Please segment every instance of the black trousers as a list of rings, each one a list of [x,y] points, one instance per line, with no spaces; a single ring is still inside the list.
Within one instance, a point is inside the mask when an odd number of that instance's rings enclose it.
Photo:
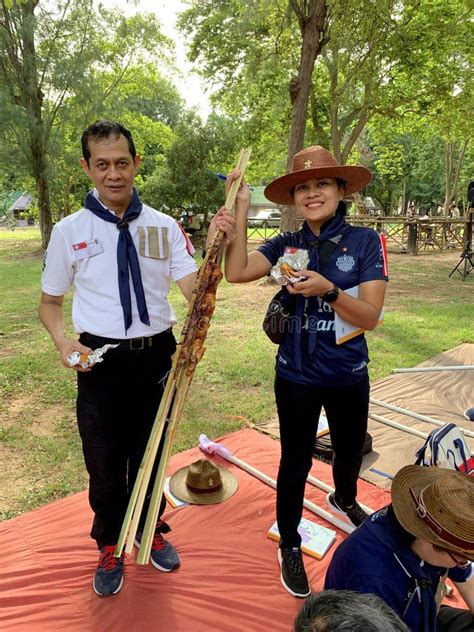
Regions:
[[[345,505],[351,505],[355,500],[357,493],[357,481],[362,459],[362,453],[366,434],[370,388],[367,376],[354,385],[333,387],[321,387],[296,383],[283,379],[277,375],[275,381],[275,394],[280,426],[281,456],[277,481],[277,518],[282,547],[296,547],[301,545],[301,538],[297,531],[302,515],[306,478],[311,468],[313,451],[321,407],[324,406],[329,425],[334,455],[332,467],[334,484],[337,499]]]
[[[173,333],[169,330],[153,337],[153,346],[138,350],[120,348],[109,350],[104,356],[104,361],[94,366],[90,372],[78,373],[77,418],[86,467],[89,474],[89,501],[94,514],[91,537],[96,540],[98,548],[116,543],[120,532],[130,496],[163,393],[166,378],[171,366],[171,357],[177,347]],[[162,440],[156,459],[139,528],[143,527],[162,448]],[[80,342],[94,349],[104,344],[103,340],[85,333],[80,336]],[[162,497],[159,516],[163,513],[166,502]]]

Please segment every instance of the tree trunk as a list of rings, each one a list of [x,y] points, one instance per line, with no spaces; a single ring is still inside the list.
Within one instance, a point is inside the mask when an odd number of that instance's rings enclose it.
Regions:
[[[35,42],[36,20],[34,12],[39,0],[27,0],[21,4],[8,9],[3,5],[4,26],[8,35],[5,40],[6,44],[6,52],[12,72],[4,74],[14,101],[26,114],[25,146],[27,157],[36,186],[40,218],[40,225],[43,247],[47,247],[52,229],[52,219],[50,203],[49,186],[47,178],[46,138],[45,127],[43,119],[43,95],[38,74]]]
[[[449,206],[451,199],[451,189],[452,167],[452,161],[453,145],[449,140],[446,144],[446,158],[445,167],[446,171],[445,176],[445,189],[444,210],[444,214],[448,215],[449,210]]]
[[[300,62],[297,76],[290,81],[289,88],[290,99],[293,107],[289,137],[287,171],[289,171],[294,154],[303,148],[309,97],[312,75],[315,61],[325,42],[323,37],[326,29],[326,15],[327,9],[325,0],[311,0],[307,2],[299,2],[295,0],[290,0],[290,6],[297,17],[302,37],[300,56]],[[294,230],[297,225],[295,207],[282,207],[282,213],[281,230]]]
[[[52,228],[52,220],[50,204],[49,184],[47,179],[43,176],[39,176],[36,181],[36,185],[38,198],[39,218],[42,243],[42,247],[46,250],[50,239]]]
[[[458,196],[459,179],[461,170],[464,160],[465,153],[470,139],[466,138],[460,150],[456,164],[454,175],[452,193],[452,200],[457,202]]]
[[[406,216],[407,212],[407,206],[408,202],[406,198],[406,177],[404,177],[402,183],[402,188],[401,209],[401,215]]]

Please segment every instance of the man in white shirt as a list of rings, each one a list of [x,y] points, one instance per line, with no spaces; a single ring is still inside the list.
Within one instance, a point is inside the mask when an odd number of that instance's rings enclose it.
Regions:
[[[75,351],[85,354],[108,343],[119,344],[103,356],[103,362],[85,370],[76,364],[78,384],[77,417],[86,466],[90,477],[89,498],[94,515],[91,536],[96,540],[100,555],[93,583],[94,591],[101,596],[116,594],[123,585],[123,557],[114,557],[115,547],[133,486],[156,414],[176,344],[171,328],[176,322],[175,314],[167,299],[171,280],[175,281],[188,302],[192,295],[197,267],[192,256],[190,243],[174,219],[143,204],[132,185],[141,159],[136,153],[131,133],[118,122],[98,121],[83,132],[81,164],[95,187],[87,196],[84,208],[55,224],[46,254],[39,315],[58,350],[64,367],[71,368],[67,358]],[[162,536],[170,529],[161,519],[165,504],[163,498],[151,553],[152,564],[166,573],[180,566],[180,559],[173,545]],[[78,340],[67,335],[63,309],[63,298],[72,285],[74,289],[72,320]],[[140,545],[142,523],[135,544]],[[155,471],[162,451],[160,445]]]

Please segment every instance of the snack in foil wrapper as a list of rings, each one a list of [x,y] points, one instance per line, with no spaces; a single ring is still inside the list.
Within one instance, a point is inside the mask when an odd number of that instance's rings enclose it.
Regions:
[[[282,286],[301,281],[307,278],[298,274],[300,270],[306,269],[309,263],[309,257],[307,249],[299,249],[295,247],[286,247],[283,256],[278,259],[277,263],[273,267],[270,274],[277,283]]]
[[[67,359],[69,364],[71,367],[79,365],[83,368],[89,368],[96,364],[96,363],[103,362],[102,356],[110,349],[116,348],[120,345],[117,344],[108,344],[96,349],[89,354],[83,353],[76,351],[69,355]]]

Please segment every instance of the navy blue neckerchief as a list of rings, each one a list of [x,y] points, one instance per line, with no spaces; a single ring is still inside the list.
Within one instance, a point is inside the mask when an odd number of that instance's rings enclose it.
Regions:
[[[315,235],[305,220],[299,232],[301,238],[307,249],[309,254],[309,258],[308,269],[321,273],[322,264],[326,263],[326,259],[324,256],[322,261],[321,253],[325,243],[329,241],[335,241],[338,245],[342,237],[348,226],[345,222],[344,215],[339,212],[321,227],[320,235]],[[317,329],[313,327],[308,331],[301,329],[301,334],[293,336],[293,357],[298,370],[301,370],[303,354],[303,340],[307,338],[307,349],[310,358],[316,349],[317,339]],[[296,315],[302,327],[304,323],[304,312],[306,307],[308,316],[317,314],[318,301],[317,297],[310,297],[307,299],[301,296],[297,296],[296,305]]]
[[[102,205],[91,191],[86,195],[85,208],[89,210],[102,220],[116,224],[119,232],[117,251],[118,280],[120,300],[123,312],[125,328],[125,334],[132,323],[132,313],[129,277],[129,268],[131,273],[139,314],[141,322],[150,325],[150,323],[142,281],[138,257],[133,240],[128,228],[130,222],[136,219],[142,211],[142,204],[134,187],[129,205],[121,220]]]

